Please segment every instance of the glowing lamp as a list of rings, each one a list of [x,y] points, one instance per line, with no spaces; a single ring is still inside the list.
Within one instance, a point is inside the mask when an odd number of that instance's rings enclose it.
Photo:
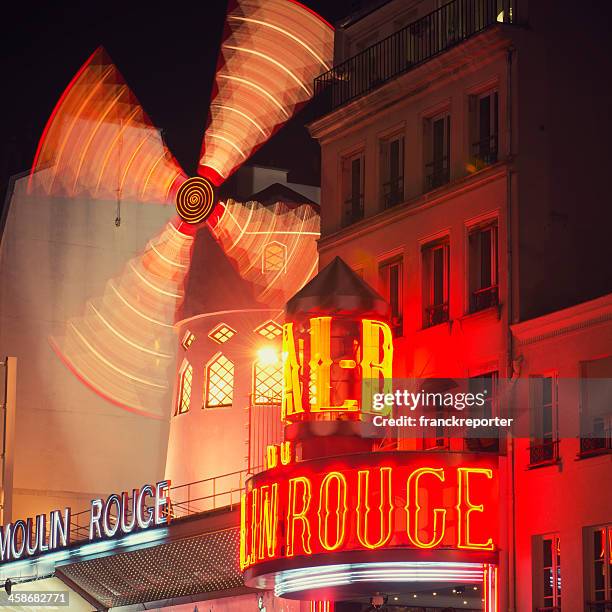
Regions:
[[[263,366],[270,366],[278,364],[280,359],[278,352],[270,346],[260,348],[257,352],[258,363]]]

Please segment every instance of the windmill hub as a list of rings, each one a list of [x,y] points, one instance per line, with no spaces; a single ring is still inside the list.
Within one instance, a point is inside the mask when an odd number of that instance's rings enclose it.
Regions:
[[[196,224],[205,221],[213,211],[216,200],[215,188],[211,181],[203,177],[191,177],[184,182],[177,192],[175,205],[178,214],[184,222],[191,224]]]

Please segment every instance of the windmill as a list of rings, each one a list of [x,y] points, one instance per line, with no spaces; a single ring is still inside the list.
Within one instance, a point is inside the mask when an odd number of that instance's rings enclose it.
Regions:
[[[330,25],[309,9],[291,0],[237,0],[229,5],[197,175],[187,177],[104,50],[99,47],[76,74],[55,107],[41,137],[27,186],[28,197],[86,201],[88,210],[97,202],[117,202],[117,222],[128,226],[153,224],[149,216],[169,218],[160,231],[152,235],[142,253],[128,253],[120,274],[110,278],[102,295],[89,299],[80,316],[68,318],[63,332],[50,339],[55,352],[77,377],[105,399],[137,413],[164,419],[162,401],[168,391],[168,370],[172,365],[176,348],[175,319],[185,296],[185,282],[190,271],[194,242],[203,232],[216,241],[239,274],[254,287],[257,300],[278,304],[307,281],[315,271],[318,218],[309,207],[262,206],[255,202],[239,203],[230,198],[220,202],[217,189],[313,95],[313,78],[330,67],[333,50],[333,32]],[[286,257],[278,272],[262,274],[260,261],[270,249],[269,235],[280,231],[286,238],[280,253]],[[119,210],[123,202],[134,202],[131,211]],[[173,205],[177,215],[170,218]]]

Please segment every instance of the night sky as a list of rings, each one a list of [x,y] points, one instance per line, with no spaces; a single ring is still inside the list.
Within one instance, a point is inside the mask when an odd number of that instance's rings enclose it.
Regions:
[[[3,119],[0,123],[0,196],[3,202],[8,176],[29,170],[40,134],[58,98],[74,74],[98,45],[104,46],[154,124],[163,129],[164,139],[184,169],[192,175],[197,165],[226,9],[225,0],[151,2],[111,1],[74,2],[66,0],[41,2],[23,0],[3,9],[3,24],[0,45],[3,79],[2,93]],[[310,139],[303,125],[312,117],[312,109],[306,108],[265,146],[256,153],[253,161],[290,168],[293,180],[316,181],[318,177],[318,145]],[[354,0],[306,0],[305,3],[333,23],[349,13]]]

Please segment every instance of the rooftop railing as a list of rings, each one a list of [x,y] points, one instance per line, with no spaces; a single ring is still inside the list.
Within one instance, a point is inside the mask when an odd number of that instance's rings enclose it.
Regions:
[[[245,482],[255,470],[243,470],[212,477],[182,485],[174,486],[169,489],[170,509],[171,520],[181,519],[193,515],[222,509],[232,510],[240,506],[241,493],[244,489]],[[88,540],[89,536],[90,510],[89,509],[71,515],[71,523],[70,527],[72,543]],[[110,515],[111,524],[118,520],[118,516]]]
[[[420,65],[443,52],[490,27],[499,23],[513,23],[513,7],[517,0],[453,0],[350,58],[317,77],[314,82],[315,94],[321,94],[319,103],[321,114],[329,112],[377,88],[400,75]]]

